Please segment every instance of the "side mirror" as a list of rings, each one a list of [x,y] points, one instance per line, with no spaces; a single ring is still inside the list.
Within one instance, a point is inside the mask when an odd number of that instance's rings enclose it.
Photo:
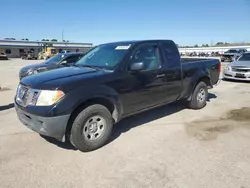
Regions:
[[[145,69],[145,64],[142,62],[134,62],[136,63],[132,63],[130,66],[130,70],[133,71],[140,71]]]
[[[65,65],[66,63],[67,65],[67,61],[65,60],[60,63]]]

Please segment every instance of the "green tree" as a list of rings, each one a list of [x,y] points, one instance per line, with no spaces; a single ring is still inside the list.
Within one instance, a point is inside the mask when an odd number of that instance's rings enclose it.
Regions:
[[[217,46],[223,45],[225,43],[221,42],[217,42],[216,45]]]
[[[202,44],[202,47],[209,47],[209,45],[207,44]]]
[[[17,40],[14,38],[4,38],[4,40]]]

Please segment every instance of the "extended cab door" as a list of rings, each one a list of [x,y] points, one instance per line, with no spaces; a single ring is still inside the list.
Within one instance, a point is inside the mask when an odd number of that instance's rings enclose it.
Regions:
[[[165,67],[162,61],[162,57],[160,48],[158,43],[147,43],[139,46],[134,50],[130,59],[127,63],[127,73],[126,80],[123,81],[123,93],[121,96],[123,102],[124,112],[126,114],[133,113],[133,112],[157,105],[167,100],[167,87],[166,83]],[[137,62],[143,62],[145,66],[143,70],[137,71],[130,71],[130,65]]]
[[[163,43],[162,41],[162,45],[164,56],[164,62],[166,65],[166,76],[167,88],[167,92],[168,100],[171,101],[175,101],[179,96],[182,90],[182,74],[181,61],[179,51],[176,45],[173,41],[164,41]]]

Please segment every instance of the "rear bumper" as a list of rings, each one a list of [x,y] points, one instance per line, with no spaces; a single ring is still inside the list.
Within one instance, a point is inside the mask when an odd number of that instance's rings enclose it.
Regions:
[[[15,103],[15,107],[17,115],[22,124],[23,124],[29,128],[30,129],[40,134],[51,137],[58,139],[56,140],[64,141],[64,137],[67,125],[70,115],[65,115],[53,117],[43,117],[31,114],[26,112],[22,109],[16,104]]]

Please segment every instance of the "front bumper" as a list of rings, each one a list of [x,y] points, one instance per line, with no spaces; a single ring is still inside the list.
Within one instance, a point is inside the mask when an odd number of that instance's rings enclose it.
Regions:
[[[223,74],[223,78],[228,79],[234,80],[245,81],[250,81],[250,72],[244,72],[246,73],[239,72],[235,72],[227,70],[224,70]]]
[[[56,140],[64,141],[64,137],[66,130],[67,125],[70,115],[65,115],[53,117],[43,117],[31,114],[26,112],[17,104],[15,104],[15,108],[17,113],[17,115],[22,124],[23,124],[32,130],[40,134],[51,137],[58,139]]]

